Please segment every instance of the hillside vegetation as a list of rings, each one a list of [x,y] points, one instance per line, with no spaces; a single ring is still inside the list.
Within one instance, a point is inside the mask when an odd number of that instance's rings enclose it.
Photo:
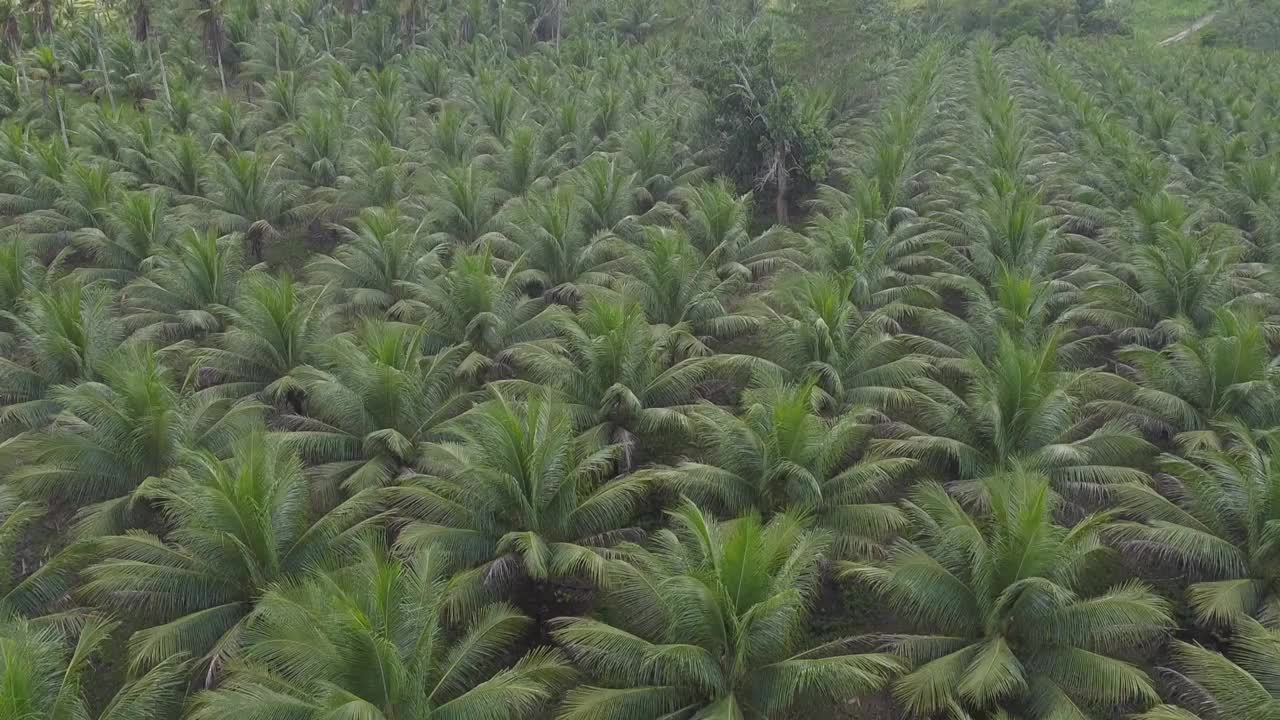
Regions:
[[[611,1],[124,0],[0,8],[0,720],[781,720],[788,718],[1011,720],[1266,720],[1280,704],[1280,74],[1263,51],[1080,36],[1108,9],[1073,3],[1071,31],[1044,32],[894,9],[887,4]]]

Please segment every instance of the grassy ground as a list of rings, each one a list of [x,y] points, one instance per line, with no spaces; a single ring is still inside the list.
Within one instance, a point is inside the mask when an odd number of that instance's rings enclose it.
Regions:
[[[1131,14],[1131,21],[1138,39],[1154,41],[1162,40],[1185,29],[1202,16],[1212,11],[1219,4],[1214,0],[1129,0],[1132,7]]]

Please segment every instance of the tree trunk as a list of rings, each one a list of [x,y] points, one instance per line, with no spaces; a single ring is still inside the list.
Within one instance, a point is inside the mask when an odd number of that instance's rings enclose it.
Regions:
[[[61,135],[64,143],[64,148],[68,151],[70,150],[68,134],[66,126],[65,119],[62,107],[62,101],[60,95],[54,97]]]
[[[789,175],[785,165],[785,155],[783,149],[779,147],[776,158],[776,187],[775,208],[777,222],[785,226],[789,221],[789,208],[788,195]]]
[[[94,39],[97,50],[102,77],[112,111],[116,112],[116,107],[104,51],[102,45],[102,25],[99,13],[99,4],[95,2],[94,15]]]
[[[158,48],[154,48],[155,55],[158,60],[162,84],[166,104],[172,107],[172,102],[169,85],[167,79],[167,69],[164,62],[163,51]],[[148,43],[148,49],[149,53],[153,51],[152,43]]]

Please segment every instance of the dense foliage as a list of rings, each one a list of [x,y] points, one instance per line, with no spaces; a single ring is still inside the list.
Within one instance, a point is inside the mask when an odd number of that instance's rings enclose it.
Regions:
[[[0,6],[0,718],[136,720],[758,720],[792,718],[1262,720],[1280,701],[1280,85],[1271,56],[1247,50],[1064,38],[1111,12],[1104,2],[983,3],[934,23],[879,3],[774,7],[758,2],[375,0],[129,2]],[[820,51],[853,74],[804,67]],[[839,22],[867,47],[841,45]]]

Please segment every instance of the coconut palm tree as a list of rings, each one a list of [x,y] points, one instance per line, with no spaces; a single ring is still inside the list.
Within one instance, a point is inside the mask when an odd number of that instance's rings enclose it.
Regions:
[[[169,246],[173,228],[167,217],[167,199],[159,191],[124,192],[109,211],[104,229],[91,229],[76,235],[75,244],[92,258],[92,265],[77,270],[92,279],[104,279],[122,285],[146,270],[155,255]]]
[[[1046,477],[1017,467],[991,484],[989,510],[973,516],[938,484],[920,484],[904,507],[914,520],[912,539],[899,541],[882,563],[843,563],[842,574],[866,584],[913,623],[918,632],[884,635],[884,645],[910,664],[910,671],[894,683],[893,696],[906,711],[917,717],[999,711],[1030,718],[1050,718],[1067,711],[1076,717],[1091,717],[1101,708],[1155,703],[1159,698],[1149,677],[1123,655],[1147,643],[1157,642],[1171,622],[1168,603],[1142,584],[1132,582],[1106,587],[1090,576],[1105,565],[1110,551],[1100,537],[1109,517],[1105,514],[1088,516],[1071,528],[1056,525],[1052,519],[1057,501]]]
[[[895,506],[874,502],[915,467],[912,460],[900,458],[869,458],[866,453],[875,421],[864,412],[851,411],[829,419],[816,413],[821,393],[812,385],[799,385],[769,384],[743,393],[740,416],[715,406],[700,406],[694,413],[694,427],[702,461],[688,461],[651,473],[656,479],[672,484],[678,491],[724,517],[738,517],[755,512],[768,518],[779,512],[806,518],[815,526],[828,531],[835,554],[841,557],[870,552],[906,524],[906,518]]]
[[[220,451],[260,418],[259,408],[255,404],[188,396],[178,393],[170,370],[158,363],[149,347],[130,345],[101,369],[101,381],[85,381],[73,386],[59,386],[50,393],[60,410],[46,427],[14,438],[2,450],[6,463],[19,462],[22,466],[10,472],[8,481],[30,496],[66,501],[81,509],[79,534],[92,536],[131,526],[143,518],[135,491],[149,478],[166,473],[188,447]]]
[[[420,464],[429,475],[408,479],[391,491],[401,511],[420,520],[402,531],[399,542],[410,547],[439,547],[461,569],[450,582],[451,605],[461,609],[476,609],[489,595],[509,593],[520,582],[567,582],[584,578],[597,584],[604,580],[607,565],[604,548],[637,532],[630,526],[647,485],[634,475],[610,480],[622,456],[622,447],[609,443],[600,431],[577,434],[570,413],[553,402],[534,397],[521,404],[499,395],[452,422],[446,433],[454,439],[425,448]]]
[[[866,312],[898,303],[930,305],[940,302],[937,294],[920,276],[927,272],[946,270],[945,265],[929,251],[934,243],[924,231],[926,224],[890,219],[875,220],[866,213],[874,212],[879,199],[873,186],[857,194],[858,209],[841,211],[831,216],[819,215],[805,234],[809,267],[845,277],[849,287],[849,299]]]
[[[475,252],[465,251],[454,253],[448,268],[433,268],[431,281],[421,287],[414,298],[404,302],[394,315],[399,319],[419,323],[425,328],[424,347],[430,352],[457,345],[469,347],[470,353],[459,368],[460,379],[470,383],[477,383],[493,375],[501,377],[505,363],[504,353],[518,344],[547,337],[552,330],[549,320],[555,315],[544,298],[530,298],[524,291],[518,262],[502,270],[487,248]]]
[[[547,192],[527,195],[516,209],[518,230],[513,233],[523,251],[521,258],[522,280],[532,289],[540,291],[546,296],[568,302],[579,302],[590,287],[607,285],[610,278],[603,270],[606,262],[629,250],[629,246],[607,233],[589,235],[580,199],[571,187],[561,186]]]
[[[921,400],[911,385],[914,380],[924,377],[934,364],[929,355],[936,350],[936,344],[906,332],[895,318],[910,319],[910,311],[899,313],[889,306],[863,311],[852,298],[858,293],[856,280],[847,275],[805,273],[782,278],[761,300],[764,344],[762,353],[795,376],[808,378],[826,393],[838,408],[864,406],[886,410],[905,410]]]
[[[550,392],[549,396],[566,405],[580,427],[597,429],[626,449],[626,466],[630,468],[638,441],[647,438],[688,436],[693,426],[681,407],[696,401],[700,385],[744,382],[753,371],[769,364],[763,360],[742,355],[713,354],[689,332],[687,324],[674,327],[648,324],[640,307],[628,301],[616,302],[606,298],[590,298],[575,315],[561,314],[555,322],[557,338],[515,345],[505,354],[522,379],[501,382],[504,389],[527,395]]]
[[[448,348],[431,357],[421,353],[423,330],[411,326],[381,321],[367,321],[351,333],[337,336],[319,354],[323,362],[319,367],[303,366],[293,372],[308,398],[302,415],[287,414],[281,418],[287,428],[284,441],[299,449],[312,466],[308,472],[322,480],[325,487],[341,487],[347,491],[391,485],[405,472],[411,472],[428,442],[442,440],[442,427],[472,404],[472,394],[463,391],[457,382],[458,367],[468,355],[465,347]]]
[[[1269,525],[1280,516],[1280,442],[1273,431],[1255,430],[1245,421],[1233,421],[1220,428],[1222,447],[1202,446],[1188,450],[1184,456],[1163,454],[1158,462],[1167,496],[1148,486],[1124,488],[1121,503],[1146,521],[1119,523],[1113,532],[1127,550],[1160,563],[1175,563],[1191,580],[1187,593],[1188,601],[1198,620],[1209,625],[1225,625],[1252,616],[1269,627],[1280,627],[1280,550],[1270,538]]]
[[[1107,374],[1099,371],[1077,372],[1059,369],[1058,335],[1051,336],[1043,345],[1029,347],[1002,333],[994,357],[970,356],[957,369],[968,378],[961,392],[931,378],[919,378],[913,384],[924,400],[910,410],[916,425],[899,425],[897,437],[875,442],[879,451],[894,456],[912,457],[980,492],[983,484],[968,482],[998,474],[1016,465],[1047,475],[1056,490],[1076,499],[1104,494],[1117,485],[1148,480],[1142,467],[1155,451],[1130,424],[1118,419],[1103,423],[1089,401],[1109,399]]]
[[[750,236],[751,203],[750,196],[741,196],[736,193],[728,179],[720,178],[712,182],[677,189],[672,195],[678,202],[684,217],[682,226],[693,244],[707,257],[712,259],[722,276],[741,275],[749,278],[762,276],[779,267],[803,267],[805,255],[790,249],[784,233],[771,232],[754,239]]]
[[[283,169],[276,170],[277,162],[260,152],[242,151],[233,149],[224,160],[214,165],[207,197],[195,199],[188,213],[194,223],[223,233],[241,233],[245,240],[248,254],[254,261],[263,261],[266,243],[277,238],[294,218],[298,198],[297,185],[282,177]]]
[[[248,430],[238,435],[226,460],[206,450],[191,452],[167,472],[149,479],[138,492],[162,514],[165,538],[141,531],[101,538],[97,544],[101,560],[87,569],[81,592],[94,603],[128,614],[148,627],[134,632],[129,640],[130,662],[135,669],[148,667],[177,652],[198,659],[206,685],[222,672],[226,659],[233,655],[245,631],[245,621],[262,595],[276,584],[317,567],[338,565],[355,559],[361,535],[376,522],[379,500],[377,493],[359,493],[326,512],[315,512],[300,459],[275,437]]]
[[[417,287],[426,280],[425,272],[429,259],[426,239],[417,232],[409,232],[396,211],[375,208],[363,211],[348,227],[340,227],[339,231],[345,241],[331,256],[320,256],[307,265],[307,274],[317,282],[327,283],[336,288],[342,296],[334,301],[350,315],[381,315],[416,293]]]
[[[70,278],[44,290],[32,289],[19,299],[14,312],[5,314],[11,337],[11,347],[0,360],[0,424],[8,434],[41,427],[59,410],[60,404],[52,392],[54,387],[83,380],[97,380],[118,349],[123,333],[120,322],[111,310],[112,294],[103,286],[87,285]]]
[[[132,339],[157,345],[162,348],[181,342],[199,339],[225,330],[229,307],[233,304],[243,268],[241,245],[231,237],[193,231],[176,238],[171,246],[160,251],[145,273],[123,288],[120,296],[125,307],[123,321]]]
[[[569,691],[562,705],[559,720],[704,717],[757,719],[820,716],[848,698],[880,689],[900,668],[896,659],[881,653],[853,653],[854,641],[842,638],[820,643],[806,638],[805,627],[818,586],[825,538],[784,514],[765,524],[755,515],[718,524],[691,503],[671,511],[672,527],[657,532],[649,547],[628,548],[629,561],[611,566],[607,622],[588,618],[561,618],[555,621],[553,636],[580,665],[590,670],[592,682]]]
[[[1240,261],[1242,249],[1234,239],[1221,232],[1191,233],[1161,225],[1154,230],[1151,242],[1133,246],[1128,257],[1091,272],[1093,279],[1083,287],[1083,302],[1063,315],[1063,322],[1102,328],[1112,333],[1121,341],[1159,348],[1166,344],[1210,331],[1215,323],[1215,312],[1226,307],[1276,309],[1265,278],[1258,278],[1256,269]]]
[[[471,164],[432,177],[432,184],[425,202],[435,231],[432,235],[433,242],[442,245],[470,249],[485,245],[504,257],[513,256],[516,251],[508,236],[513,231],[500,212],[506,200],[505,193],[490,184],[486,175]]]
[[[182,704],[184,663],[177,657],[168,658],[144,674],[125,683],[99,711],[93,704],[97,683],[95,663],[104,652],[121,623],[89,616],[74,631],[52,624],[7,617],[0,621],[0,654],[5,692],[0,695],[0,713],[7,717],[35,720],[59,720],[63,718],[94,718],[98,720],[145,720],[177,712]]]
[[[1214,312],[1215,322],[1212,333],[1188,337],[1157,350],[1139,346],[1131,346],[1115,351],[1120,373],[1107,379],[1121,404],[1107,406],[1108,411],[1132,418],[1156,433],[1176,437],[1183,445],[1215,444],[1213,427],[1217,423],[1238,418],[1257,427],[1268,427],[1278,420],[1275,401],[1280,391],[1280,367],[1271,350],[1276,331],[1275,325],[1258,321],[1247,312],[1237,313],[1221,308]]]
[[[237,296],[227,314],[227,330],[209,338],[211,346],[200,351],[196,361],[197,381],[203,395],[235,398],[260,397],[270,402],[286,401],[296,409],[300,406],[302,390],[291,374],[294,369],[312,361],[323,326],[322,293],[298,286],[290,277],[255,274],[243,279],[239,285]]]
[[[1265,720],[1280,701],[1280,691],[1272,678],[1272,670],[1280,660],[1280,634],[1255,622],[1245,620],[1236,625],[1227,649],[1222,653],[1195,644],[1174,641],[1171,659],[1177,673],[1173,688],[1182,706],[1159,705],[1135,717],[1139,720],[1227,720],[1234,717],[1243,720]]]
[[[383,549],[367,548],[359,562],[347,568],[275,588],[263,598],[242,634],[243,652],[220,687],[196,697],[190,718],[202,720],[235,716],[263,719],[282,715],[314,720],[352,711],[371,720],[393,720],[407,713],[419,718],[534,717],[573,677],[572,669],[559,651],[537,647],[517,659],[513,651],[530,632],[532,621],[508,605],[489,605],[457,631],[445,623],[448,589],[447,565],[439,555],[426,550],[407,559],[388,557]]]
[[[641,304],[650,323],[673,326],[687,324],[696,335],[710,339],[729,340],[747,334],[759,326],[760,318],[729,310],[733,296],[746,286],[746,277],[735,274],[723,279],[719,276],[714,259],[705,258],[681,231],[656,226],[645,228],[643,246],[626,246],[621,257],[608,265],[618,276],[613,284],[623,297]]]

